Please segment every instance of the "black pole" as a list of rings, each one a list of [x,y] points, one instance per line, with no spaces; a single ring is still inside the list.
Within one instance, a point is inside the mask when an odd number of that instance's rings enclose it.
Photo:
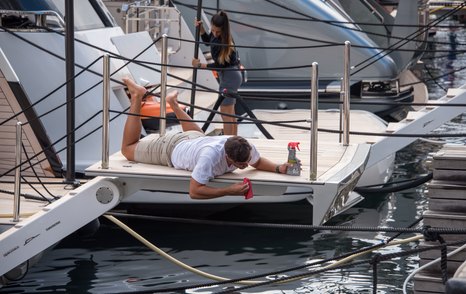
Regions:
[[[75,177],[75,135],[74,131],[75,127],[75,108],[74,99],[75,95],[74,70],[75,61],[74,54],[74,13],[73,0],[65,0],[65,11],[66,33],[65,43],[66,71],[66,79],[68,82],[66,86],[66,97],[67,105],[66,109],[67,113],[67,160],[66,177],[65,182],[69,184],[77,184]]]
[[[257,120],[257,118],[254,114],[250,109],[243,99],[239,94],[235,94],[234,97],[235,98],[237,103],[241,105],[241,106],[244,110],[249,116],[251,118]],[[261,122],[255,122],[256,125],[263,134],[267,139],[273,139],[273,137],[265,128],[262,124]],[[215,112],[211,112],[208,117],[206,121],[202,127],[202,131],[206,131],[215,115]],[[224,99],[224,95],[219,95],[219,96],[213,108],[214,111],[217,111]]]
[[[191,95],[191,100],[190,104],[193,105],[195,104],[195,96],[197,77],[197,68],[193,68],[192,86]],[[194,57],[196,59],[198,59],[199,55],[198,53],[199,49],[200,30],[200,26],[196,26],[195,36]],[[198,0],[197,9],[197,17],[196,15],[197,20],[201,20],[201,14],[202,0]],[[190,115],[193,119],[194,115],[194,107],[192,111],[190,111]]]
[[[246,103],[240,95],[237,95],[236,100],[246,112],[249,116],[251,118],[257,120],[257,118],[247,105]],[[272,135],[268,132],[262,124],[261,122],[255,122],[255,124],[267,139],[274,139]]]
[[[201,128],[203,132],[207,132],[206,131],[210,124],[216,113],[211,111],[207,119],[202,128]],[[213,108],[214,111],[217,111],[224,99],[224,96],[220,94]]]

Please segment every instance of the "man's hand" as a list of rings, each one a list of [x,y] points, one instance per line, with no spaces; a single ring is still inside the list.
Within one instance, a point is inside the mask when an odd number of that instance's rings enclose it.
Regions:
[[[231,195],[243,195],[247,192],[249,188],[249,184],[247,183],[239,182],[241,183],[237,183],[233,184],[230,186],[231,190]]]
[[[248,190],[250,186],[246,183],[240,182],[224,187],[218,188],[205,185],[198,182],[191,178],[189,192],[190,197],[193,199],[209,199],[216,198],[228,195],[239,195],[243,196]]]

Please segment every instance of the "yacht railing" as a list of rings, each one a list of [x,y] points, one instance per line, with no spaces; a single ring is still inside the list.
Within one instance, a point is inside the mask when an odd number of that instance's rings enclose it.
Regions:
[[[20,222],[20,207],[21,175],[21,156],[22,152],[21,148],[22,144],[22,123],[17,121],[16,128],[16,140],[15,157],[16,161],[15,163],[16,167],[15,172],[14,195],[13,212],[13,222]]]
[[[110,111],[110,58],[109,54],[103,54],[103,81],[102,124],[102,152],[101,169],[109,169],[109,146],[110,142],[109,135],[109,123],[110,119],[109,115]],[[164,136],[166,132],[166,104],[167,82],[168,60],[168,47],[167,36],[165,33],[162,37],[161,71],[161,80],[160,111],[159,128],[160,136]]]
[[[163,6],[150,6],[142,5],[138,2],[127,5],[124,5],[125,19],[125,30],[126,34],[143,31],[148,31],[154,40],[165,34],[169,35],[175,39],[179,40],[175,43],[176,49],[172,45],[169,53],[177,53],[181,48],[181,13],[175,7]]]
[[[310,172],[309,179],[312,181],[316,180],[317,176],[317,167],[318,133],[318,63],[313,61],[312,66],[311,89],[311,121],[310,144]]]
[[[167,36],[165,33],[162,37],[162,43],[161,66],[161,85],[160,108],[160,122],[159,124],[160,136],[164,136],[166,132],[166,105],[167,83],[168,61],[168,43]]]
[[[311,117],[310,140],[310,173],[309,178],[311,181],[316,180],[317,174],[318,126],[318,63],[313,61],[312,66],[311,89],[311,102],[310,113]],[[109,169],[109,115],[110,93],[110,58],[108,54],[105,54],[103,60],[103,113],[102,150],[102,158],[101,169]],[[342,105],[340,108],[340,126],[343,120],[343,143],[345,146],[349,145],[350,111],[350,88],[349,84],[350,74],[350,55],[351,43],[346,40],[344,54],[344,75],[341,88],[341,93]],[[168,58],[168,49],[167,34],[162,35],[161,74],[160,120],[159,127],[160,136],[164,136],[166,132],[166,104],[167,82]]]
[[[57,27],[64,31],[65,23],[61,16],[55,11],[50,10],[36,11],[7,10],[0,10],[0,26],[3,26],[2,19],[3,15],[9,15],[24,16],[32,19],[35,25],[39,27],[47,27],[51,29],[57,29]],[[29,29],[20,29],[21,31],[26,30],[31,30]],[[53,23],[56,26],[52,26]]]
[[[382,14],[378,12],[376,8],[370,3],[366,0],[362,0],[361,2],[370,10],[372,14],[374,14],[378,19],[379,17],[380,22],[384,24],[385,23],[385,19]]]
[[[344,62],[343,79],[341,87],[342,89],[340,99],[342,103],[340,106],[340,126],[342,126],[343,132],[342,131],[343,137],[343,145],[348,146],[349,144],[350,115],[350,56],[351,44],[349,41],[345,41],[344,52]]]
[[[110,88],[110,59],[109,54],[104,54],[103,57],[103,100],[102,105],[103,103],[102,122],[102,156],[101,169],[109,169],[109,122]]]

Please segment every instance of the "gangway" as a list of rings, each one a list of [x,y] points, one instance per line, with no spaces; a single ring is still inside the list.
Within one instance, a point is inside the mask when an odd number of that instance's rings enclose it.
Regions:
[[[50,247],[64,238],[92,221],[117,205],[125,194],[123,185],[116,178],[108,177],[96,177],[85,184],[72,191],[58,200],[46,206],[36,213],[29,217],[16,223],[11,223],[12,227],[1,234],[0,235],[0,277],[7,273],[11,270]]]

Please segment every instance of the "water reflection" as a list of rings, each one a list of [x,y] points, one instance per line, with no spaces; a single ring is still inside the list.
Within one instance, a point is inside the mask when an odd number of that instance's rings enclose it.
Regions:
[[[93,259],[93,255],[91,255],[89,259],[82,259],[74,261],[74,268],[68,272],[69,282],[65,285],[66,293],[78,294],[79,293],[90,293],[93,287],[93,281],[97,278],[96,274],[97,270],[97,263]]]

